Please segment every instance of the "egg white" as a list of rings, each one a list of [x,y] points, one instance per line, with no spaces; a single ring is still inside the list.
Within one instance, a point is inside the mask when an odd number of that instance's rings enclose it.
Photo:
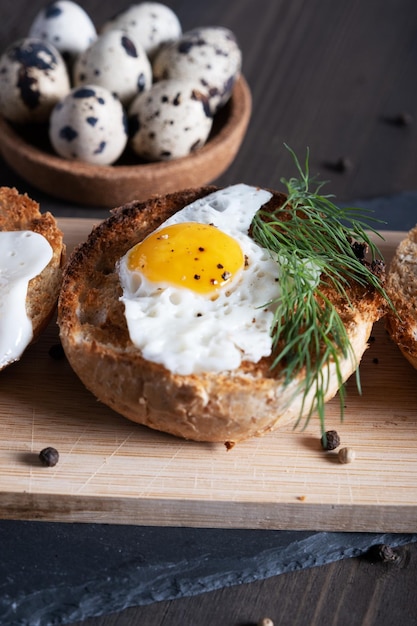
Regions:
[[[0,232],[0,369],[12,362],[19,359],[33,337],[33,330],[32,323],[26,312],[26,298],[29,281],[41,273],[53,256],[53,250],[48,241],[40,234],[30,231],[15,231],[13,232]]]
[[[123,293],[121,300],[124,304],[126,321],[131,340],[141,351],[144,359],[161,364],[175,374],[185,375],[238,369],[243,360],[256,362],[271,353],[272,343],[270,332],[273,321],[273,308],[264,305],[279,297],[278,264],[268,251],[261,248],[248,234],[254,215],[273,195],[268,191],[242,184],[238,184],[215,192],[190,204],[167,220],[160,228],[170,225],[190,221],[214,225],[238,241],[247,260],[245,267],[237,281],[219,293],[216,299],[199,295],[190,290],[150,282],[138,271],[128,270],[126,254],[118,263],[118,270]]]

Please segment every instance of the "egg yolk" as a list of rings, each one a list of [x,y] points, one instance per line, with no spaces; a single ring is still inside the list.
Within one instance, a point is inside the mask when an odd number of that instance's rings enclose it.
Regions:
[[[133,247],[128,256],[128,268],[132,271],[138,271],[150,281],[189,289],[199,294],[206,295],[214,294],[231,282],[244,267],[244,255],[238,242],[233,238],[212,225],[193,222],[169,225],[153,233],[140,243]]]

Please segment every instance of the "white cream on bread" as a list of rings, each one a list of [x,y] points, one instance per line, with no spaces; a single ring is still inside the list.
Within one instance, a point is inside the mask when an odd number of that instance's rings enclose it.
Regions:
[[[50,261],[53,255],[52,247],[45,237],[32,231],[25,230],[9,232],[0,232],[0,369],[10,363],[19,359],[26,348],[32,340],[33,336],[32,322],[26,312],[26,298],[29,281],[41,273]]]

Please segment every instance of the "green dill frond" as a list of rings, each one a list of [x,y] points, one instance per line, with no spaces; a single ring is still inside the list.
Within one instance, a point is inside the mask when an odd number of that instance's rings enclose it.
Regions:
[[[277,259],[279,269],[280,295],[272,304],[275,311],[272,332],[274,359],[272,368],[283,365],[286,385],[295,379],[299,373],[303,373],[303,404],[298,424],[304,411],[307,395],[313,388],[315,401],[304,420],[306,425],[314,410],[318,413],[322,430],[324,434],[324,400],[326,396],[329,368],[334,366],[338,380],[341,416],[343,417],[344,396],[343,375],[341,368],[341,359],[352,358],[356,368],[354,352],[345,327],[336,309],[326,296],[322,286],[328,284],[350,304],[348,292],[352,281],[362,286],[370,285],[387,299],[382,285],[369,263],[364,263],[360,253],[366,249],[374,263],[382,255],[368,233],[379,234],[370,225],[370,221],[374,221],[369,212],[354,208],[341,208],[334,204],[331,196],[320,193],[324,183],[310,177],[308,149],[303,170],[294,152],[286,146],[293,157],[298,173],[298,177],[280,181],[287,187],[287,200],[272,214],[261,209],[253,219],[252,230],[254,239]],[[360,386],[358,369],[356,369],[358,390]]]

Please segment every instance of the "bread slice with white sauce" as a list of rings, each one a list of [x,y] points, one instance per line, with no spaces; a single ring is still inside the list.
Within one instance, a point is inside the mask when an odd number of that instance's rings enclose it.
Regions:
[[[55,219],[49,212],[42,214],[38,203],[33,200],[26,194],[20,194],[16,189],[7,187],[0,187],[0,232],[29,231],[41,235],[51,246],[51,258],[45,267],[28,282],[25,301],[26,313],[31,325],[31,337],[29,343],[35,341],[50,321],[55,311],[62,279],[62,271],[65,258],[65,245],[63,239],[63,234],[59,228]],[[26,348],[25,342],[21,342],[18,347],[19,355],[0,354],[0,369],[19,359]],[[6,315],[13,317],[14,311],[4,311],[0,318],[0,332],[5,333],[4,327]],[[0,268],[4,277],[6,268]]]

